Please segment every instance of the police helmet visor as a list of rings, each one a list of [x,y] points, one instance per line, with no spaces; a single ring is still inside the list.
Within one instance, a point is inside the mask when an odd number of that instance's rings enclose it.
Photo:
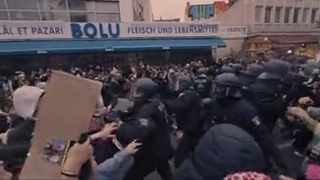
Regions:
[[[221,94],[219,93],[225,93],[229,91],[229,87],[224,86],[220,86],[216,84],[215,83],[213,90],[214,88],[214,92]]]
[[[214,84],[213,87],[211,94],[214,97],[224,97],[228,96],[230,92],[230,88],[226,86],[223,86],[218,84]]]
[[[181,89],[182,88],[179,80],[176,80],[174,83],[173,90],[176,91],[180,91]]]
[[[266,72],[264,72],[260,74],[257,79],[266,80],[279,80],[282,78],[280,76]]]
[[[221,84],[216,83],[214,84],[213,85],[212,91],[211,93],[211,97],[223,98],[228,97],[241,97],[241,94],[237,88],[235,87],[226,86]]]
[[[137,101],[141,100],[143,96],[142,92],[137,89],[136,87],[132,87],[131,90],[130,94],[129,99],[133,101]]]
[[[204,84],[197,84],[196,88],[197,88],[198,91],[204,91],[205,87]]]

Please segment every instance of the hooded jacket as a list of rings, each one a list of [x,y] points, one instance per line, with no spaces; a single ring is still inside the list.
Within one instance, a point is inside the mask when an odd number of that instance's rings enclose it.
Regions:
[[[264,158],[262,153],[258,145],[251,136],[237,126],[226,124],[221,124],[213,127],[207,132],[196,147],[194,152],[181,166],[177,171],[175,175],[175,179],[178,180],[218,180],[222,179],[228,175],[238,172],[249,171],[262,172],[265,167]]]

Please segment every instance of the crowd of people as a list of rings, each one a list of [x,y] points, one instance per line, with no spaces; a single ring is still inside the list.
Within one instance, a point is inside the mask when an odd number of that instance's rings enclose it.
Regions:
[[[181,65],[150,66],[141,63],[135,66],[117,67],[109,68],[100,65],[74,68],[60,69],[74,75],[99,81],[104,84],[93,115],[88,131],[84,132],[86,140],[74,144],[67,153],[67,159],[61,166],[61,179],[75,179],[84,180],[88,179],[109,180],[141,180],[156,171],[163,180],[287,180],[295,179],[320,180],[320,141],[319,72],[320,64],[313,60],[305,60],[295,57],[288,61],[275,59],[251,61],[239,61],[232,59],[206,64],[199,61]],[[0,93],[1,116],[0,121],[0,158],[1,162],[0,179],[19,179],[19,175],[28,154],[35,125],[37,121],[38,104],[46,89],[46,84],[50,82],[50,69],[39,69],[27,73],[19,72],[10,77],[2,78],[2,87]],[[280,127],[280,135],[294,140],[291,146],[297,156],[303,159],[300,169],[292,169],[286,160],[286,156],[279,147],[278,136],[274,131]]]

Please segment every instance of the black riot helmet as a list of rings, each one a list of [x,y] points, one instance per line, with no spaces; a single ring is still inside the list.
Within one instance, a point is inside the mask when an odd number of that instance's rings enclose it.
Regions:
[[[232,67],[225,65],[223,65],[221,69],[221,73],[235,73],[235,71]]]
[[[196,75],[200,75],[205,74],[203,75],[207,74],[207,69],[203,67],[202,67],[198,69],[196,73]]]
[[[157,96],[158,89],[157,88],[157,84],[152,80],[148,78],[140,78],[135,82],[131,88],[130,99],[131,100],[136,102],[139,101],[139,102],[144,101],[148,101]]]
[[[257,78],[255,77],[257,77],[264,71],[264,67],[262,65],[256,64],[253,64],[249,65],[247,70],[243,72],[243,74]]]
[[[219,75],[214,79],[211,93],[211,97],[215,97],[220,99],[225,98],[233,97],[234,98],[240,98],[241,96],[240,90],[241,88],[241,84],[239,78],[236,74],[232,73],[224,73]]]
[[[234,71],[236,73],[240,73],[243,69],[244,68],[243,65],[242,65],[238,63],[233,63],[235,64],[231,64],[230,66]]]
[[[283,79],[288,75],[290,68],[290,64],[286,62],[279,60],[272,60],[268,62],[267,62],[264,67],[264,71],[259,75],[257,79],[264,80],[279,80],[279,81]]]
[[[176,92],[181,92],[188,89],[193,89],[193,83],[192,79],[188,76],[181,75],[179,76],[175,79],[174,88],[173,90]]]

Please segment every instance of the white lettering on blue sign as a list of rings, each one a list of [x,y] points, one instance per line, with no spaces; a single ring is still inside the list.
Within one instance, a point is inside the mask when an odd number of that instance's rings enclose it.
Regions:
[[[91,23],[86,23],[82,24],[78,23],[71,23],[71,29],[72,37],[75,38],[99,38],[97,37],[104,38],[118,38],[120,35],[120,24],[118,23],[99,23],[95,24]]]

